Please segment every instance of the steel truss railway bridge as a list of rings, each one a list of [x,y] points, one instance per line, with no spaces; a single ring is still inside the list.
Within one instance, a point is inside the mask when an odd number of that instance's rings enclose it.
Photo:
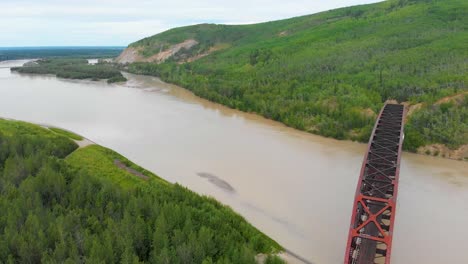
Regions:
[[[352,214],[344,264],[365,264],[382,263],[389,264],[390,260],[398,189],[399,169],[402,146],[404,136],[403,131],[404,105],[386,103],[382,109],[379,115],[370,138],[367,152],[364,158],[356,191]]]

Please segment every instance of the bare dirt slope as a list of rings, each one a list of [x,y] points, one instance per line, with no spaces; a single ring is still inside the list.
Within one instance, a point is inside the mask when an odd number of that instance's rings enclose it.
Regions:
[[[123,64],[137,62],[152,62],[161,63],[171,57],[182,49],[190,49],[199,43],[193,39],[188,39],[180,43],[172,45],[168,48],[157,53],[149,57],[145,57],[141,55],[141,48],[128,47],[122,52],[116,60],[116,62]]]

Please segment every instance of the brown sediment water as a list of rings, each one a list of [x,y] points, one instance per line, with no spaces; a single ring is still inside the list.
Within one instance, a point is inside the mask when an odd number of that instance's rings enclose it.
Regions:
[[[153,77],[125,74],[129,82],[121,85],[108,85],[102,82],[62,80],[51,76],[22,75],[13,73],[3,65],[11,66],[18,62],[0,63],[0,116],[63,127],[119,152],[133,161],[172,182],[177,182],[201,194],[209,195],[230,206],[258,228],[300,257],[314,263],[342,263],[343,259],[355,189],[366,145],[352,142],[324,138],[295,130],[256,115],[230,109],[197,97],[187,90],[163,82]],[[468,231],[465,227],[468,222],[468,163],[405,153],[402,158],[392,258],[392,263],[467,263]]]

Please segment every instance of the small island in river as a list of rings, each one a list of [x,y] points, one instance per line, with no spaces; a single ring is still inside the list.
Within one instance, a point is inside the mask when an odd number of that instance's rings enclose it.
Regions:
[[[90,79],[94,81],[105,80],[109,83],[124,82],[127,80],[122,74],[119,69],[115,68],[105,61],[100,61],[95,64],[90,64],[87,59],[77,58],[54,58],[50,59],[42,59],[26,63],[23,67],[15,67],[11,68],[11,71],[15,71],[20,73],[37,74],[53,74],[60,78],[73,79]]]

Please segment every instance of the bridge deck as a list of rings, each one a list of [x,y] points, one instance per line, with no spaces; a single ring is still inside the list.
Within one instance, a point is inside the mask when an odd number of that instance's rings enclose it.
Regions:
[[[355,196],[344,264],[390,263],[392,237],[394,223],[399,173],[400,157],[403,140],[403,128],[404,106],[396,104],[385,104],[380,113],[369,141],[368,149],[363,162]]]

